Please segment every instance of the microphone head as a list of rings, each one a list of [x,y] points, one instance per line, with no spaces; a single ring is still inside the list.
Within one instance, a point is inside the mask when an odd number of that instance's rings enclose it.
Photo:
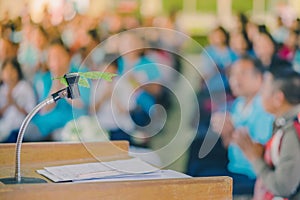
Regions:
[[[68,96],[66,97],[73,99],[79,98],[80,96],[79,88],[78,84],[80,76],[78,73],[67,73],[69,74],[65,74],[64,77],[66,80],[68,84]]]

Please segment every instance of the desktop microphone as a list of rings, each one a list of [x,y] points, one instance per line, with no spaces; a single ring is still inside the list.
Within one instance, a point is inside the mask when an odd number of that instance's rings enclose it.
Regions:
[[[21,177],[20,164],[21,148],[23,137],[29,123],[36,113],[37,113],[45,106],[54,103],[60,99],[65,98],[75,99],[80,97],[80,94],[78,84],[80,76],[79,73],[69,73],[64,75],[64,77],[66,81],[68,86],[52,94],[51,96],[40,103],[27,115],[22,124],[19,131],[16,146],[16,158],[15,173],[15,177],[5,178],[0,179],[0,183],[1,182],[5,184],[16,184],[37,183],[47,183],[44,179],[28,177]]]

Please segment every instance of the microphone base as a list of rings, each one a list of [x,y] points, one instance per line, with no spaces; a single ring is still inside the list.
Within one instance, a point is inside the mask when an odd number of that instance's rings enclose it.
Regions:
[[[1,182],[4,184],[32,184],[43,183],[47,183],[47,181],[43,179],[39,178],[23,177],[21,177],[21,181],[19,183],[15,177],[11,177],[9,178],[1,178],[0,181]]]

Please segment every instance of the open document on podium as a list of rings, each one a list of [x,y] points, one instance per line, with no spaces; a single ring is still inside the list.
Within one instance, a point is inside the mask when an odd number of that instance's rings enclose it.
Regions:
[[[181,173],[170,170],[161,170],[137,158],[131,158],[133,159],[119,160],[107,162],[98,162],[79,164],[67,165],[50,167],[46,167],[43,169],[36,171],[40,174],[46,177],[54,182],[62,182],[71,181],[75,182],[82,181],[112,181],[135,180],[165,179],[172,178],[188,178],[189,176]]]

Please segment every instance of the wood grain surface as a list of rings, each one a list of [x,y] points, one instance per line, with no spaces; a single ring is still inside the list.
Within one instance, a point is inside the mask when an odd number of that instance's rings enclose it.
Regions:
[[[232,179],[229,177],[206,177],[204,178],[170,179],[160,180],[134,181],[111,182],[99,183],[95,182],[91,183],[53,183],[48,180],[48,183],[38,184],[5,185],[0,182],[0,199],[39,199],[43,200],[52,199],[84,199],[131,200],[152,200],[156,200],[187,199],[185,200],[204,199],[223,200],[232,199]],[[128,158],[128,142],[123,141],[115,142],[75,143],[24,143],[22,147],[21,164],[21,168],[22,176],[35,177],[43,178],[35,170],[48,166],[90,162],[97,161],[105,161]],[[0,144],[0,178],[11,177],[14,175],[15,156],[15,144]]]

